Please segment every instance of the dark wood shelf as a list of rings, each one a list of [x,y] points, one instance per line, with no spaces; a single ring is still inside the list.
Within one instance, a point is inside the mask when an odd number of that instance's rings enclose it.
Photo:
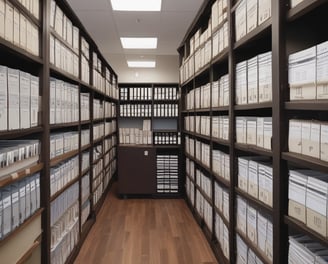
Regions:
[[[243,144],[239,143],[235,143],[235,148],[239,150],[252,153],[263,156],[272,157],[273,155],[271,150],[269,150],[262,148],[256,147],[258,146]]]
[[[221,106],[217,107],[213,107],[212,110],[211,108],[212,112],[228,112],[229,110],[229,106]]]
[[[80,55],[78,54],[77,54],[75,50],[74,50],[72,46],[70,46],[68,42],[63,39],[55,30],[55,29],[50,27],[50,34],[54,36],[57,40],[59,40],[61,44],[62,44],[73,53],[76,55]]]
[[[195,79],[199,77],[207,72],[209,72],[209,68],[211,67],[209,67],[211,63],[209,62],[207,63],[196,72],[195,73],[195,77],[194,77]]]
[[[199,113],[208,113],[212,110],[209,108],[204,108],[202,109],[196,109],[192,112]]]
[[[161,144],[154,144],[155,148],[160,149],[178,149],[182,146],[178,145],[173,145],[173,144],[171,145],[167,144],[169,145]]]
[[[239,195],[241,196],[248,201],[253,205],[258,208],[270,215],[273,215],[273,208],[266,204],[254,197],[250,195],[244,191],[237,187],[235,187],[235,192]]]
[[[104,156],[102,153],[101,156],[92,162],[92,165],[96,165],[100,160],[104,158]]]
[[[230,141],[228,140],[221,139],[217,138],[213,138],[212,136],[212,142],[218,144],[229,147],[230,145]]]
[[[175,104],[179,103],[179,99],[154,99],[154,104],[158,103],[161,104]]]
[[[91,121],[89,120],[84,120],[80,122],[80,125],[90,125],[91,123]]]
[[[5,38],[0,38],[0,47],[4,47],[6,51],[10,53],[10,55],[12,55],[18,58],[25,60],[29,62],[40,66],[43,65],[43,61],[40,57],[36,56],[25,50],[4,39]]]
[[[215,206],[213,206],[216,213],[218,213],[218,214],[221,218],[226,226],[229,227],[229,220],[225,218],[224,214],[217,208],[215,204],[213,205]]]
[[[104,140],[104,136],[101,137],[94,140],[93,141],[93,145],[97,145],[97,144],[102,142]]]
[[[304,0],[293,8],[289,9],[289,10],[287,13],[287,20],[289,21],[293,21],[305,15],[314,9],[319,7],[328,2],[325,0]]]
[[[53,75],[65,78],[66,79],[77,84],[81,82],[78,78],[71,74],[61,69],[56,67],[54,64],[50,64],[50,73],[51,77]]]
[[[83,178],[89,171],[90,173],[90,167],[88,167],[88,168],[81,172],[81,178]]]
[[[292,228],[298,231],[299,232],[307,235],[316,241],[317,241],[323,245],[324,247],[328,247],[328,239],[324,237],[320,234],[316,232],[308,227],[303,223],[289,216],[284,215],[284,222]]]
[[[231,13],[235,12],[236,9],[239,5],[242,0],[236,0],[238,1],[235,0],[236,3],[232,5],[231,12]]]
[[[91,121],[94,123],[104,122],[104,119],[106,118],[102,117],[100,118],[96,118]]]
[[[227,187],[225,188],[230,189],[231,183],[229,181],[222,177],[217,174],[218,173],[213,172],[213,176],[214,176],[216,181],[220,184],[224,185],[224,187]]]
[[[290,110],[296,110],[303,111],[301,110],[318,111],[328,111],[328,100],[308,100],[306,101],[295,101],[285,102],[285,109]]]
[[[35,134],[43,132],[43,128],[39,126],[40,127],[36,127],[27,129],[17,130],[1,131],[0,134],[0,138],[1,140],[12,139],[23,137],[25,137],[29,135]]]
[[[24,178],[34,174],[42,170],[44,165],[43,163],[39,163],[33,165],[28,168],[25,168],[17,172],[11,174],[6,177],[1,178],[0,181],[0,188],[4,187],[5,186],[18,181]]]
[[[212,59],[211,65],[212,63],[212,65],[217,64],[219,64],[223,62],[228,60],[229,50],[229,48],[226,48],[222,50],[218,55],[213,58]]]
[[[184,89],[182,88],[186,86],[194,80],[194,73],[193,76],[189,78],[184,82],[181,84],[181,88]]]
[[[87,144],[87,145],[81,147],[81,152],[83,152],[87,150],[91,147],[91,144]]]
[[[186,172],[186,177],[188,177],[193,184],[196,185],[196,183],[194,179],[188,174]]]
[[[288,152],[283,152],[282,154],[282,158],[293,163],[301,165],[302,167],[306,167],[311,169],[313,170],[317,170],[326,173],[328,173],[328,162],[322,161],[318,159],[300,154]]]
[[[263,109],[271,109],[272,107],[272,102],[263,102],[265,103],[251,104],[239,105],[235,105],[234,108],[236,111],[245,110]]]
[[[77,121],[78,122],[67,123],[55,124],[51,124],[50,127],[51,130],[57,129],[61,129],[66,128],[75,127],[79,126],[79,122]]]
[[[211,137],[203,135],[196,133],[194,133],[194,136],[200,139],[206,140],[207,141],[211,141]]]
[[[66,160],[75,156],[79,154],[79,151],[78,150],[75,150],[68,152],[59,156],[55,157],[50,160],[50,167],[53,167]]]
[[[235,43],[234,42],[233,49],[236,50],[246,45],[247,44],[260,38],[269,32],[269,30],[271,30],[272,19],[270,18],[268,19],[249,33],[247,34]],[[271,38],[270,41],[271,43]]]
[[[104,136],[104,139],[106,139],[113,136],[118,132],[116,131],[112,132],[111,133]]]
[[[152,104],[153,101],[151,99],[147,99],[141,100],[142,99],[133,100],[129,100],[131,99],[127,100],[120,101],[120,105],[128,104],[132,104],[136,105],[141,104]],[[154,102],[156,102],[155,99]]]
[[[260,258],[261,261],[265,264],[270,264],[272,263],[264,254],[256,245],[255,246],[251,240],[250,240],[244,235],[236,228],[236,232],[243,240],[248,246],[256,255],[256,256]]]
[[[16,234],[22,230],[32,222],[38,217],[40,216],[43,211],[43,208],[39,208],[41,209],[37,209],[29,218],[25,219],[25,221],[15,229],[10,232],[7,236],[2,238],[2,240],[0,240],[0,247],[5,244],[8,240],[15,236]],[[40,229],[41,231],[41,226]]]
[[[61,189],[54,194],[50,197],[50,202],[54,201],[57,198],[70,187],[74,184],[79,181],[79,177],[77,177],[71,181],[67,184]]]

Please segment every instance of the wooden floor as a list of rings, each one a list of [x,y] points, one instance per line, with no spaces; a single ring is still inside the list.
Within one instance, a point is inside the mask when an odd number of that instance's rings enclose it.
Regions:
[[[97,220],[90,232],[74,264],[168,264],[213,264],[217,262],[211,250],[207,241],[192,215],[184,200],[180,199],[129,199],[123,200],[116,198],[112,191],[107,197],[101,210],[97,216]]]

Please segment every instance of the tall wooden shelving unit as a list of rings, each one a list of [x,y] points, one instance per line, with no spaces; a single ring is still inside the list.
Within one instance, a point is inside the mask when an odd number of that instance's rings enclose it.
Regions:
[[[35,173],[40,172],[40,208],[9,234],[0,240],[0,249],[1,259],[7,263],[54,263],[51,254],[51,243],[52,237],[51,226],[51,204],[71,187],[77,184],[78,188],[76,221],[77,227],[76,239],[63,262],[72,264],[89,231],[96,220],[96,216],[110,188],[113,178],[116,173],[116,144],[117,140],[116,111],[118,100],[117,76],[99,50],[97,46],[83,26],[66,1],[29,1],[31,10],[33,5],[37,6],[38,19],[24,6],[22,1],[12,0],[0,1],[8,3],[34,25],[38,29],[39,57],[21,48],[19,44],[14,44],[0,36],[0,49],[1,65],[23,71],[39,77],[39,94],[40,101],[38,126],[30,128],[4,131],[0,131],[0,139],[10,141],[16,139],[39,139],[41,146],[41,153],[38,163],[15,172],[0,180],[1,188],[5,187],[24,179]],[[61,122],[53,123],[50,119],[50,108],[51,100],[50,83],[53,77],[77,88],[78,92],[75,97],[77,106],[77,119],[72,122]],[[67,39],[69,35],[66,31],[65,39],[50,25],[51,11],[54,3],[60,8],[67,19],[79,30],[77,48],[76,52]],[[75,156],[78,160],[78,175],[51,194],[51,168],[62,163]],[[51,62],[51,48],[50,35],[59,40],[62,46],[77,56],[77,63],[76,74],[69,73]],[[52,133],[62,133],[76,131],[78,135],[78,148],[50,159],[51,149],[50,142]],[[81,92],[89,95],[88,106],[89,118],[82,119],[81,110],[86,106],[81,104]],[[87,57],[89,70],[86,74],[89,82],[83,81],[81,64],[82,56]],[[89,184],[87,197],[82,197],[82,178],[87,175]],[[89,153],[88,168],[82,170],[82,153]],[[100,115],[95,118],[94,111],[94,104],[96,98],[102,106],[99,111]],[[82,37],[89,44],[88,54],[82,55]],[[82,130],[88,131],[87,144],[82,145]],[[94,176],[94,165],[101,160],[100,173]],[[100,125],[100,137],[94,137],[94,129],[95,125]],[[92,157],[96,146],[102,150],[96,158]],[[85,217],[86,221],[82,224],[82,212],[84,207],[88,207]],[[97,54],[97,61],[92,58]]]
[[[327,173],[328,163],[321,160],[298,154],[288,152],[288,124],[290,119],[296,118],[301,119],[327,121],[327,100],[290,101],[289,96],[288,71],[288,55],[327,41],[327,36],[321,26],[328,20],[326,16],[328,8],[327,1],[314,0],[301,2],[291,9],[289,1],[271,1],[271,17],[259,25],[239,40],[235,42],[235,13],[237,8],[242,1],[230,0],[227,4],[227,16],[222,23],[228,22],[228,46],[202,67],[195,69],[195,55],[197,51],[191,56],[190,40],[200,28],[201,33],[210,26],[211,8],[215,1],[205,1],[178,49],[180,56],[181,76],[182,124],[186,124],[183,120],[187,118],[196,120],[196,116],[209,116],[211,120],[215,116],[225,115],[229,117],[229,140],[215,139],[212,134],[205,136],[182,126],[182,145],[185,149],[184,154],[184,160],[194,164],[193,173],[197,170],[203,173],[211,182],[212,197],[208,197],[193,177],[185,172],[187,184],[186,188],[187,196],[187,202],[204,232],[220,263],[236,263],[236,254],[237,246],[236,235],[238,234],[263,263],[284,263],[288,263],[288,237],[292,234],[306,234],[316,241],[327,247],[327,239],[288,215],[288,190],[289,170],[291,166],[315,170]],[[257,55],[272,50],[272,101],[253,104],[236,105],[236,65]],[[238,187],[238,158],[242,156],[260,156],[268,158],[271,162],[273,171],[273,179],[272,186],[273,200],[272,207],[260,201]],[[248,204],[253,206],[260,212],[270,217],[273,228],[273,235],[272,262],[268,258],[259,248],[236,228],[237,222],[237,195],[245,200]],[[261,148],[251,145],[236,143],[236,116],[272,116],[272,135],[271,150]],[[212,82],[229,73],[229,106],[211,107],[204,109],[187,109],[186,94],[198,87],[210,83],[212,92],[213,86]],[[230,157],[230,181],[218,176],[213,170],[212,153],[210,157],[210,167],[206,166],[193,155],[188,154],[190,146],[185,142],[190,139],[210,145],[210,150],[221,150]],[[224,254],[224,249],[218,242],[219,238],[215,234],[215,214],[219,214],[229,231],[229,260]],[[229,219],[225,218],[222,213],[215,205],[215,183],[226,189],[229,195]],[[198,191],[212,208],[212,224],[206,224],[206,219],[198,213],[195,194]],[[212,37],[216,30],[212,28],[209,40],[213,42]],[[193,148],[197,145],[192,140]],[[194,62],[187,65],[191,59]]]

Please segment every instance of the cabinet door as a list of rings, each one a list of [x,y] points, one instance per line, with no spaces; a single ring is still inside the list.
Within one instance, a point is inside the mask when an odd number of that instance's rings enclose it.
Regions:
[[[118,146],[118,192],[121,194],[156,194],[156,152],[155,148],[149,147],[142,147]]]

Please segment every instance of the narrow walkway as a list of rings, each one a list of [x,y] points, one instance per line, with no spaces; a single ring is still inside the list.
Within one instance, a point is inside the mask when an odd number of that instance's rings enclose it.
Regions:
[[[117,198],[112,191],[107,197],[101,210],[97,217],[97,221],[91,230],[74,264],[202,264],[216,264],[217,262],[207,242],[205,237],[194,219],[184,200],[180,199],[130,199],[122,200]],[[112,189],[115,191],[115,184]]]

